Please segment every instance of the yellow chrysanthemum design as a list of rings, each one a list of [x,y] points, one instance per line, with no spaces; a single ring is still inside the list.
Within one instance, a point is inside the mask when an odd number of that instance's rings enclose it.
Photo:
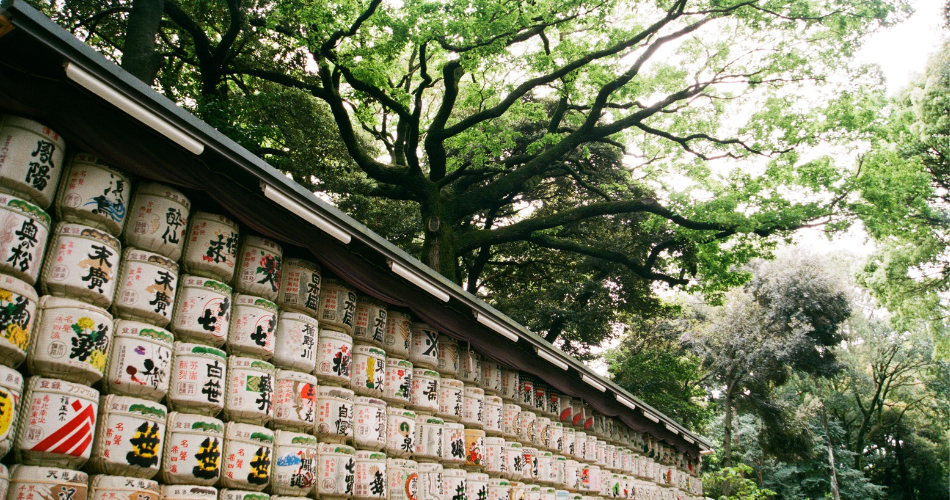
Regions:
[[[105,355],[101,352],[96,350],[97,351],[93,351],[87,359],[87,362],[99,372],[104,372],[106,361]]]
[[[84,330],[89,330],[95,328],[95,322],[91,318],[87,317],[80,317],[76,324]]]
[[[13,294],[9,291],[8,290],[0,289],[0,301],[6,302],[10,302],[13,300],[12,297]]]
[[[26,350],[28,346],[29,340],[28,332],[15,323],[13,323],[8,325],[4,333],[4,337],[10,342],[22,350]]]

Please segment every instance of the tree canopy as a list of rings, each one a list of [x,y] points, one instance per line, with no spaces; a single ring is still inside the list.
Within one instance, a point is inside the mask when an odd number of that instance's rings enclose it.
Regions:
[[[106,54],[129,63],[140,77],[301,181],[328,194],[353,215],[412,252],[434,269],[513,312],[537,303],[545,314],[524,318],[531,329],[581,347],[607,338],[621,315],[663,310],[653,293],[656,284],[718,291],[745,280],[733,267],[768,252],[776,240],[803,225],[829,220],[840,206],[839,180],[848,173],[826,157],[806,156],[802,150],[820,144],[833,145],[853,137],[872,114],[863,89],[874,78],[846,64],[866,32],[898,20],[909,8],[900,0],[728,0],[620,1],[616,0],[438,1],[163,0],[161,11],[143,5],[156,0],[66,0],[50,5],[34,0],[52,16]],[[139,32],[158,28],[153,47]]]

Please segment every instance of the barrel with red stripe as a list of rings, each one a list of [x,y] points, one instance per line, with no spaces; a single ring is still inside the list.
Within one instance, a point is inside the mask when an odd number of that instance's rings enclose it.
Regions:
[[[89,387],[61,380],[41,377],[30,377],[23,400],[25,404],[14,448],[17,461],[24,464],[66,468],[79,468],[89,459],[98,411],[99,392]]]

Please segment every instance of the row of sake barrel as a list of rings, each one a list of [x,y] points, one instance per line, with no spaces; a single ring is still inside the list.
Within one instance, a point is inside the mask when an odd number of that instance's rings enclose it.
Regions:
[[[317,494],[317,498],[354,498],[358,500],[376,500],[388,498],[394,500],[605,500],[612,498],[635,500],[693,500],[698,494],[677,488],[662,488],[644,481],[619,479],[613,484],[610,495],[593,496],[490,476],[485,474],[455,469],[444,469],[436,464],[417,464],[409,460],[389,459],[357,454],[346,457],[342,475],[327,471],[326,485],[340,483],[351,490],[351,494],[338,494],[335,490]],[[40,466],[16,465],[8,472],[5,466],[0,465],[0,498],[11,500],[277,500],[301,497],[281,494],[278,488],[269,494],[256,491],[197,485],[161,485],[157,482],[140,478],[106,475],[89,476],[84,472]],[[320,463],[319,454],[312,459],[316,464]],[[321,465],[314,466],[318,474]]]

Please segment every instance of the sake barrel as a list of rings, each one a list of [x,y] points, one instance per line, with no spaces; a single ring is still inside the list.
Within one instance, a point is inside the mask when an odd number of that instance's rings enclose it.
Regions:
[[[51,221],[49,215],[39,207],[22,199],[6,194],[0,194],[0,271],[33,285],[39,275],[49,237]]]
[[[309,434],[283,430],[275,430],[275,436],[273,462],[270,478],[270,493],[277,495],[307,496],[314,490],[317,471],[317,439]]]
[[[179,289],[175,301],[174,311],[170,327],[174,332],[177,340],[195,342],[220,347],[224,344],[228,334],[231,315],[231,287],[222,282],[198,276],[184,275],[179,278]]]
[[[239,293],[234,295],[232,314],[228,332],[227,348],[230,354],[234,355],[252,357],[265,360],[269,360],[273,357],[274,353],[278,319],[278,309],[276,304],[264,298]]]
[[[485,464],[484,452],[485,434],[483,430],[479,429],[465,428],[465,447],[466,457],[464,467],[471,470],[484,470]]]
[[[573,417],[572,419],[573,410],[571,397],[563,394],[557,394],[558,403],[557,406],[560,409],[559,414],[559,420],[567,426],[568,425],[572,425]]]
[[[488,487],[487,500],[509,500],[510,492],[510,482],[508,479],[495,477],[489,477]]]
[[[418,496],[419,480],[418,476],[417,463],[411,460],[399,458],[391,458],[387,458],[388,496],[390,500],[418,500]]]
[[[45,209],[49,207],[55,195],[63,168],[65,142],[56,132],[38,122],[14,115],[7,114],[0,118],[0,182],[0,191],[25,198]]]
[[[265,427],[228,421],[225,425],[225,437],[222,457],[224,465],[218,483],[220,487],[229,488],[237,488],[246,490],[261,491],[269,482],[272,464],[274,437],[274,433]]]
[[[567,458],[563,455],[555,455],[552,470],[552,480],[556,487],[561,488],[566,487],[565,475]]]
[[[540,449],[546,448],[547,429],[550,425],[551,422],[549,418],[545,417],[537,417],[532,424],[529,433],[531,444]]]
[[[117,277],[117,285],[113,309],[118,318],[142,321],[164,328],[170,322],[174,305],[178,279],[178,267],[175,262],[159,254],[133,248],[125,248]]]
[[[504,404],[502,410],[502,434],[505,438],[513,440],[518,438],[519,420],[522,409],[518,404]]]
[[[353,497],[357,500],[387,499],[386,454],[377,451],[365,450],[357,450],[355,462],[355,484]]]
[[[94,389],[68,381],[34,376],[27,380],[21,413],[31,417],[18,425],[14,451],[17,462],[22,464],[77,468],[81,467],[90,457],[98,410],[99,393]]]
[[[551,479],[553,464],[553,454],[549,451],[538,451],[538,470],[537,481],[543,484],[551,484]]]
[[[541,500],[557,500],[556,493],[556,489],[553,487],[542,487],[541,494]]]
[[[413,367],[412,363],[406,360],[387,357],[386,362],[386,369],[383,399],[390,404],[405,406],[410,402],[412,383],[412,379]]]
[[[316,422],[317,404],[317,378],[310,374],[289,370],[277,369],[274,397],[274,413],[273,424],[276,429],[312,433]]]
[[[448,378],[440,379],[439,390],[439,405],[437,415],[447,421],[457,421],[461,420],[463,412],[463,394],[465,386],[461,380]]]
[[[439,373],[433,370],[422,368],[413,368],[412,389],[410,400],[410,407],[415,410],[432,414],[436,413],[438,409]]]
[[[528,444],[532,442],[532,436],[531,432],[535,421],[537,419],[537,415],[531,411],[523,410],[518,414],[517,435],[518,440],[525,444]]]
[[[533,410],[535,406],[534,401],[534,397],[535,395],[533,378],[525,374],[521,373],[519,376],[519,381],[518,398],[517,403],[524,409],[529,410]]]
[[[120,236],[127,214],[131,192],[131,178],[127,173],[108,164],[96,156],[85,153],[74,153],[63,174],[58,190],[54,207],[57,218],[61,220],[83,224],[105,230],[114,236]]]
[[[522,478],[524,463],[523,447],[521,443],[514,441],[505,440],[505,445],[503,458],[504,462],[504,476],[512,480],[519,480]]]
[[[384,337],[384,349],[389,357],[401,359],[408,359],[411,348],[411,327],[412,323],[411,316],[404,312],[390,309],[387,313],[386,327]]]
[[[350,376],[352,356],[352,338],[345,333],[321,327],[318,339],[318,347],[316,367],[314,373],[323,384],[344,385],[348,386],[350,382]]]
[[[355,317],[356,301],[356,294],[354,289],[338,278],[324,277],[321,286],[320,299],[317,318],[323,326],[329,326],[341,331],[352,337]]]
[[[162,500],[161,491],[158,482],[143,478],[126,477],[113,475],[95,475],[90,482],[88,496],[89,500]]]
[[[90,227],[77,224],[60,222],[55,226],[42,271],[41,288],[45,294],[81,300],[100,307],[107,308],[112,304],[121,252],[119,242],[116,238],[104,231]]]
[[[318,446],[318,461],[316,489],[318,497],[322,499],[347,498],[353,496],[355,483],[355,449],[346,445],[321,442]]]
[[[210,486],[218,481],[221,470],[221,454],[223,450],[224,423],[219,419],[202,415],[170,412],[167,419],[164,454],[161,464],[160,478],[165,484],[200,485]]]
[[[352,390],[331,386],[319,386],[317,390],[317,411],[316,434],[322,442],[343,443],[351,443],[353,436],[353,412],[354,394]]]
[[[227,368],[227,354],[219,349],[203,345],[181,342],[174,342],[171,375],[166,402],[170,410],[214,416],[223,411]]]
[[[595,414],[587,403],[583,404],[584,410],[585,419],[583,423],[583,427],[586,432],[590,435],[594,435]]]
[[[237,223],[222,215],[202,211],[198,211],[192,214],[182,254],[182,267],[188,274],[205,277],[224,282],[231,282],[236,267],[239,237],[239,227]]]
[[[441,500],[443,487],[443,466],[438,463],[427,462],[429,463],[418,463],[419,487],[419,500]]]
[[[282,266],[280,286],[276,303],[281,309],[305,314],[313,318],[317,318],[321,288],[321,278],[322,272],[320,266],[313,262],[295,258],[283,260]]]
[[[488,482],[489,478],[488,474],[472,471],[467,472],[466,485],[466,497],[470,499],[481,499],[488,498]]]
[[[485,437],[484,459],[486,472],[491,475],[500,475],[504,472],[505,464],[504,458],[505,450],[505,442],[504,438],[498,437]]]
[[[116,395],[105,395],[100,398],[98,422],[91,458],[88,464],[90,470],[104,474],[128,476],[150,479],[159,473],[165,435],[167,411],[165,406],[150,400]]]
[[[486,395],[484,399],[484,410],[482,422],[487,435],[492,436],[503,436],[502,428],[503,414],[502,410],[503,406],[502,397],[491,395]]]
[[[563,440],[561,450],[565,455],[570,456],[575,456],[575,430],[571,427],[565,426],[563,429]]]
[[[587,418],[585,406],[581,398],[574,398],[571,402],[572,406],[571,413],[571,423],[577,430],[583,430],[584,423]]]
[[[460,370],[460,365],[459,346],[457,340],[440,333],[438,341],[438,360],[436,370],[444,377],[454,378],[459,376]]]
[[[597,463],[597,445],[598,441],[597,437],[588,432],[587,437],[585,442],[584,453],[584,460],[590,463]]]
[[[443,468],[443,483],[442,500],[466,500],[466,496],[467,478],[468,472],[462,469],[450,468]]]
[[[161,486],[161,491],[163,500],[217,500],[218,496],[218,492],[216,488],[209,486],[204,486],[181,484],[165,484]]]
[[[510,480],[510,485],[511,485],[509,498],[512,500],[526,500],[525,483],[521,482],[520,476],[518,480]]]
[[[568,490],[564,489],[557,489],[556,492],[555,496],[556,500],[571,500],[572,495],[571,494]]]
[[[463,409],[461,421],[467,428],[476,428],[480,429],[484,427],[483,421],[484,409],[484,398],[485,396],[483,388],[466,385],[463,392]]]
[[[28,499],[33,500],[86,500],[88,489],[88,474],[81,471],[44,466],[22,465],[14,465],[10,472],[10,486],[6,498],[10,500]]]
[[[541,488],[538,484],[532,483],[527,483],[525,486],[525,500],[540,500],[541,496]]]
[[[411,326],[412,340],[409,359],[416,367],[434,370],[438,364],[438,332],[425,323],[415,322]]]
[[[565,488],[571,491],[577,491],[579,488],[579,463],[576,461],[568,458],[565,462],[565,474],[564,479]]]
[[[14,368],[20,365],[26,357],[36,322],[38,299],[36,292],[29,284],[11,276],[0,274],[0,364]]]
[[[444,423],[442,419],[428,415],[417,415],[415,425],[415,434],[413,458],[418,462],[439,462],[442,458],[442,438]]]
[[[229,356],[228,361],[228,371],[223,419],[228,421],[261,424],[267,425],[273,418],[273,405],[276,370],[272,364],[257,359],[237,356]]]
[[[524,465],[522,471],[522,476],[525,481],[532,484],[538,477],[538,451],[536,448],[529,446],[524,446],[522,449],[523,461]]]
[[[486,393],[493,394],[499,394],[501,391],[501,370],[500,365],[496,362],[485,359],[483,359],[481,364],[482,368],[482,373],[479,385]]]
[[[482,356],[471,349],[460,349],[460,378],[463,382],[478,386],[480,384],[482,367],[481,369]]]
[[[446,465],[453,466],[462,466],[465,462],[465,428],[463,424],[452,422],[445,422],[443,428],[442,462]]]
[[[123,234],[124,241],[130,246],[157,253],[176,261],[180,258],[184,244],[191,205],[187,197],[179,191],[169,186],[156,183],[143,183],[138,186],[132,199]]]
[[[384,344],[387,315],[387,307],[386,303],[374,298],[362,294],[357,295],[353,333],[354,341],[372,345],[382,348]]]
[[[158,401],[164,398],[168,391],[171,366],[172,351],[174,338],[168,331],[147,323],[120,319],[114,322],[112,343],[104,379],[104,393],[132,396]]]
[[[277,500],[281,498],[288,498],[286,497],[272,496],[268,494],[256,491],[234,490],[225,488],[220,490],[218,496],[218,500]]]
[[[288,311],[281,311],[278,317],[274,351],[272,362],[278,367],[310,373],[315,370],[317,351],[316,347],[319,326],[317,321],[306,314]]]
[[[548,416],[547,407],[547,390],[546,385],[536,382],[534,388],[535,393],[534,402],[534,410],[541,415]]]
[[[6,455],[13,446],[20,415],[20,408],[22,404],[21,396],[24,389],[24,380],[22,374],[14,369],[0,365],[0,458]]]
[[[39,319],[27,359],[27,366],[30,372],[36,375],[61,379],[88,385],[96,382],[103,377],[112,334],[113,322],[112,316],[105,310],[87,303],[63,297],[43,296],[39,302]]]
[[[386,412],[387,408],[386,402],[379,399],[362,396],[356,396],[354,400],[354,443],[359,449],[377,451],[385,449],[387,442],[387,432],[386,428],[387,418]]]
[[[619,462],[617,458],[617,448],[615,445],[607,444],[605,442],[605,451],[604,455],[605,459],[604,468],[615,472],[619,470]]]
[[[575,442],[574,447],[573,457],[580,461],[585,460],[585,451],[588,438],[586,432],[580,431],[575,431],[574,436],[575,436],[574,441]]]
[[[385,351],[381,348],[373,345],[358,344],[353,346],[350,384],[349,387],[357,394],[372,397],[382,397],[384,393],[386,361]]]
[[[234,289],[238,292],[261,297],[271,301],[277,300],[281,278],[282,249],[280,245],[269,239],[253,235],[244,235],[238,256],[237,267],[232,282]]]
[[[556,452],[563,452],[563,437],[564,431],[563,424],[558,421],[551,421],[547,427],[545,438],[545,446],[546,448]]]
[[[386,426],[387,438],[387,454],[392,457],[408,457],[414,452],[415,425],[416,413],[412,411],[401,408],[387,407],[387,422]]]
[[[513,370],[506,368],[501,368],[501,391],[500,395],[505,402],[506,403],[517,403],[518,399],[519,381],[519,373],[517,370]]]

